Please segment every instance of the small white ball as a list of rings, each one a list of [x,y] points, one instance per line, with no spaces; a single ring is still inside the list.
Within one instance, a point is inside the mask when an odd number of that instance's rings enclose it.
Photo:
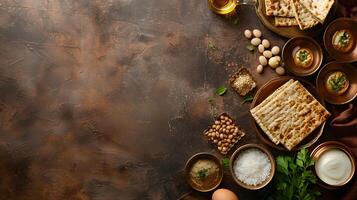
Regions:
[[[275,70],[277,74],[281,76],[285,74],[285,69],[282,67],[280,66],[275,69]]]
[[[274,56],[277,60],[279,63],[281,61],[281,57],[279,56]]]
[[[263,53],[265,49],[263,45],[261,43],[258,47],[258,51],[261,53]]]
[[[263,56],[259,56],[259,62],[262,66],[266,66],[268,62],[267,63],[267,59]]]
[[[257,46],[261,43],[261,39],[259,38],[254,38],[251,40],[251,44],[255,46]]]
[[[262,42],[263,45],[266,49],[270,47],[270,43],[269,40],[265,39],[263,39]]]
[[[263,52],[263,56],[267,58],[271,58],[272,56],[272,52],[268,50],[267,50]]]
[[[262,65],[258,65],[256,69],[257,73],[261,74],[262,73],[264,68],[263,67]]]
[[[249,30],[245,30],[244,32],[244,36],[248,39],[250,39],[252,36],[252,32]]]
[[[262,36],[262,32],[260,30],[256,29],[253,30],[253,35],[258,38],[260,38]]]
[[[278,55],[280,52],[280,48],[278,46],[274,46],[274,48],[273,46],[271,50],[273,55]]]
[[[273,57],[269,59],[268,63],[270,67],[274,69],[279,66],[279,62],[276,57]]]

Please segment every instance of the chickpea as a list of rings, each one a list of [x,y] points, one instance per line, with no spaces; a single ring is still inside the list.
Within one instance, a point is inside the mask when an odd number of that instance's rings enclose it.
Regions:
[[[222,149],[221,145],[220,147],[219,145],[218,150],[221,151]]]
[[[224,116],[220,116],[220,119],[223,120],[224,118]]]
[[[219,137],[222,139],[224,138],[224,135],[222,134],[221,133]]]
[[[227,142],[230,143],[231,141],[231,139],[227,139]]]
[[[226,126],[226,124],[223,124],[222,127],[225,128]]]
[[[233,138],[233,135],[229,135],[228,138],[231,139]]]
[[[218,141],[218,146],[221,146],[222,142],[220,141]]]
[[[217,132],[216,131],[215,135],[218,139],[219,136],[219,133]]]
[[[219,123],[219,121],[217,120],[214,122],[217,126]]]
[[[226,125],[230,125],[230,122],[228,121],[226,121]]]
[[[219,142],[217,141],[219,140],[215,139],[212,141],[216,144]]]

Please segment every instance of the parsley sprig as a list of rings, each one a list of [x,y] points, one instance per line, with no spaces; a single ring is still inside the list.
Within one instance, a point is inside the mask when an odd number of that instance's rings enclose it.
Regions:
[[[277,173],[274,179],[274,184],[275,190],[272,196],[269,197],[269,199],[280,200],[315,200],[320,193],[311,189],[311,188],[316,182],[316,177],[312,172],[311,168],[314,164],[314,160],[310,157],[306,149],[301,149],[297,154],[296,158],[289,156],[278,156],[276,160],[277,166]]]

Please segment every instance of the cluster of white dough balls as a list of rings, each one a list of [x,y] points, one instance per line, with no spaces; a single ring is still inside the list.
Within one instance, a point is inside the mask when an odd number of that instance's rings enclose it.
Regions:
[[[264,69],[265,66],[269,66],[273,69],[275,69],[275,72],[279,75],[283,75],[285,74],[285,70],[281,65],[280,67],[281,61],[281,57],[279,56],[280,52],[280,48],[278,46],[274,46],[269,50],[271,46],[270,41],[267,39],[262,39],[262,33],[259,29],[255,29],[251,31],[247,29],[247,30],[244,31],[244,35],[247,39],[251,39],[250,42],[252,45],[258,48],[258,52],[262,54],[262,56],[259,56],[259,64],[255,70],[259,73],[263,73]]]

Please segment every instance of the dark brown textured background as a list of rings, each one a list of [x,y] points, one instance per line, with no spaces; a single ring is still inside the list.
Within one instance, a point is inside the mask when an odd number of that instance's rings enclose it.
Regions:
[[[192,154],[203,151],[215,151],[202,137],[201,133],[212,120],[212,114],[225,111],[231,114],[248,133],[240,143],[258,142],[251,126],[251,118],[248,112],[249,104],[242,104],[242,98],[230,89],[225,97],[215,97],[214,109],[209,105],[208,100],[215,88],[226,84],[229,74],[237,70],[238,66],[228,67],[226,62],[233,62],[251,69],[260,86],[276,74],[267,69],[262,77],[254,72],[258,55],[249,53],[245,48],[248,41],[241,36],[244,29],[259,28],[273,44],[281,46],[286,40],[266,30],[258,20],[252,7],[241,7],[237,21],[227,20],[210,13],[204,0],[0,0],[0,200],[119,200],[176,199],[187,193],[186,200],[209,197],[192,191],[185,182],[182,171],[186,161]],[[254,192],[245,190],[234,185],[227,172],[222,186],[227,187],[237,192],[241,199],[262,199],[269,188]]]

